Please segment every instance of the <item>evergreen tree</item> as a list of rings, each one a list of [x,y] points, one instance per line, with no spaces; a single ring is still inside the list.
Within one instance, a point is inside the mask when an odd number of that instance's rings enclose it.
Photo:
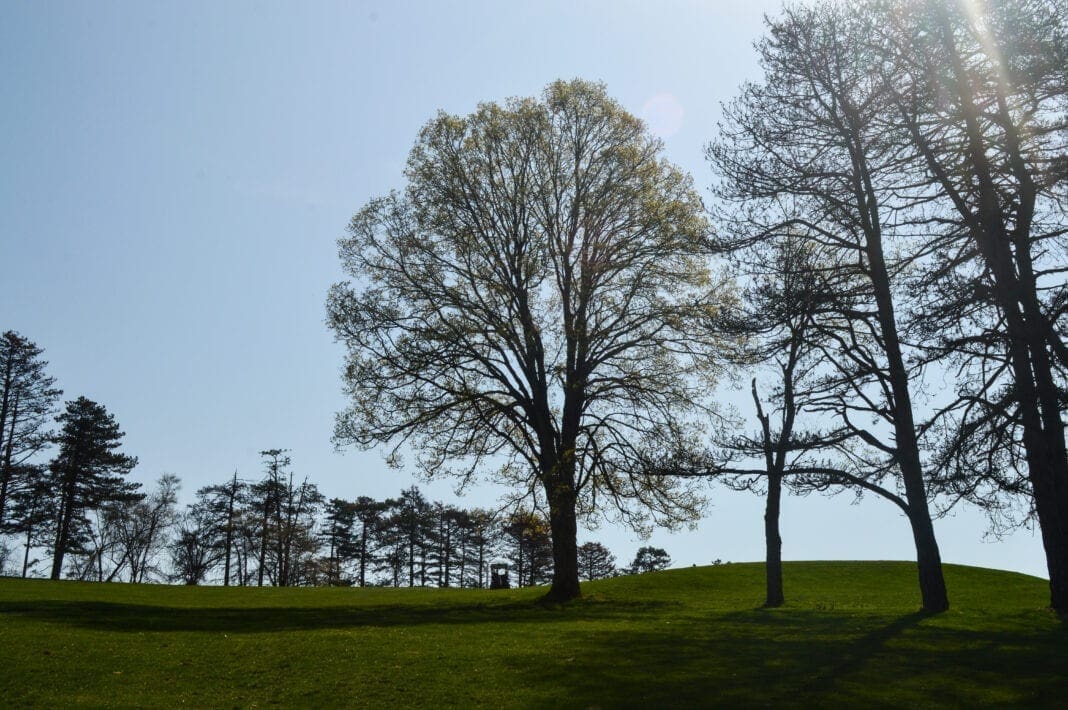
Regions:
[[[516,575],[515,580],[516,586],[533,586],[551,581],[553,569],[552,540],[548,521],[541,514],[530,511],[520,510],[510,515],[501,528],[505,539],[506,555],[511,562]]]
[[[56,501],[55,506],[57,522],[53,550],[52,579],[59,579],[65,556],[68,552],[81,550],[89,524],[86,514],[112,503],[141,498],[137,491],[139,484],[127,482],[124,478],[137,463],[137,459],[118,452],[124,434],[113,417],[103,406],[83,397],[67,403],[65,411],[56,419],[62,426],[57,442],[60,448],[56,458],[51,462],[49,476]]]
[[[579,570],[581,578],[588,581],[610,577],[616,572],[616,561],[614,556],[603,544],[596,542],[588,542],[578,547]]]
[[[354,504],[339,498],[332,498],[326,505],[324,512],[324,525],[320,535],[328,551],[325,563],[326,584],[336,586],[343,584],[343,571],[345,563],[351,558],[355,547],[354,538],[355,517],[356,511]]]
[[[369,497],[361,496],[353,502],[353,514],[360,527],[358,535],[354,533],[354,548],[353,553],[357,566],[357,582],[360,587],[366,586],[366,577],[368,569],[373,566],[375,559],[375,554],[380,544],[383,528],[383,515],[386,509],[386,505]]]
[[[218,548],[219,555],[212,559],[213,563],[221,559],[223,563],[223,586],[229,586],[232,578],[232,564],[240,530],[242,508],[247,503],[248,485],[244,482],[239,480],[235,471],[230,481],[224,484],[203,487],[197,491],[197,502],[194,507],[197,520],[203,523],[202,534],[207,536],[213,546]]]
[[[43,350],[14,331],[7,331],[0,338],[0,530],[3,530],[7,505],[14,490],[18,486],[17,473],[30,474],[41,470],[35,467],[22,466],[34,455],[42,450],[50,441],[51,433],[45,428],[55,408],[55,404],[62,392],[53,386],[55,379],[45,374],[46,361],[41,359]]]
[[[667,568],[671,563],[670,555],[663,549],[650,546],[643,546],[637,551],[636,556],[631,566],[630,571],[635,574],[656,571]]]

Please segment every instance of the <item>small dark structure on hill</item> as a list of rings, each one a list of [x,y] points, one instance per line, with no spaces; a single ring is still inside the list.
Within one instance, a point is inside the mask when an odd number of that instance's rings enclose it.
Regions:
[[[489,567],[490,571],[490,589],[506,589],[510,588],[509,573],[509,562],[504,560],[497,560],[490,563]]]

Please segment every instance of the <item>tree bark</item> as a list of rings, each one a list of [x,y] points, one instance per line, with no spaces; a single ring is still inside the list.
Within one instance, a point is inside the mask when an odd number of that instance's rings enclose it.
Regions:
[[[782,476],[769,471],[765,517],[764,515],[766,546],[766,598],[764,606],[768,608],[774,608],[784,605],[784,597],[781,550],[782,546],[779,523],[781,504]]]
[[[549,515],[552,540],[554,568],[552,586],[544,599],[553,602],[566,602],[581,596],[578,569],[576,498],[571,486],[557,483],[546,491],[549,502]]]

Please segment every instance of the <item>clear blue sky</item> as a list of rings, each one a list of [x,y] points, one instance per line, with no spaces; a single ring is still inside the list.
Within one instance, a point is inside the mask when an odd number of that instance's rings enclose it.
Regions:
[[[127,433],[126,450],[141,459],[133,477],[146,483],[169,471],[183,478],[185,495],[232,474],[259,475],[259,449],[290,448],[297,474],[306,474],[330,496],[392,496],[414,479],[387,468],[380,453],[334,452],[330,440],[334,412],[343,405],[339,385],[341,352],[324,325],[325,289],[341,278],[335,244],[351,215],[371,197],[403,185],[402,167],[419,127],[439,109],[466,114],[480,101],[535,94],[556,77],[606,81],[609,93],[662,134],[670,158],[693,173],[702,190],[712,180],[701,149],[714,135],[719,104],[757,71],[750,43],[762,32],[762,15],[779,7],[771,0],[547,2],[289,2],[9,2],[0,3],[0,245],[0,330],[15,329],[42,346],[68,399],[83,394],[108,406]],[[907,523],[890,504],[872,498],[852,507],[846,496],[786,500],[783,521],[786,559],[909,559],[914,555]],[[754,495],[715,490],[709,516],[696,532],[652,537],[681,564],[763,559],[762,501]],[[999,543],[983,542],[984,518],[972,510],[935,524],[945,560],[1045,574],[1040,539],[1026,530]],[[604,527],[583,537],[605,541],[625,563],[642,542],[626,531]],[[496,495],[490,486],[469,492],[462,505],[489,504]],[[435,498],[453,500],[451,482],[423,486]],[[723,398],[744,400],[725,388]]]

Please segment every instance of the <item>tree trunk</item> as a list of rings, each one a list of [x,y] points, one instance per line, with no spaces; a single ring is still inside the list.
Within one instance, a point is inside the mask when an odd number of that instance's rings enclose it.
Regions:
[[[581,596],[578,571],[576,498],[570,486],[557,484],[546,493],[549,500],[549,514],[552,539],[554,569],[552,585],[545,599],[552,602],[566,602]]]
[[[782,477],[769,472],[766,508],[764,519],[765,523],[766,553],[766,600],[764,605],[767,609],[783,606],[784,600],[781,550],[782,544],[779,525],[781,501]]]
[[[16,393],[9,415],[10,421],[9,426],[10,430],[3,446],[3,459],[0,463],[0,524],[3,523],[9,488],[12,476],[12,466],[14,435],[18,417],[19,397]]]
[[[1029,250],[1032,236],[1030,232],[1035,190],[1019,145],[1018,132],[1010,120],[1005,120],[1008,153],[1021,184],[1015,229],[1008,228],[998,195],[998,188],[981,125],[981,110],[974,99],[977,94],[957,48],[948,15],[943,11],[939,16],[944,46],[950,58],[967,138],[967,153],[979,200],[973,211],[957,206],[964,220],[977,224],[970,232],[992,277],[993,294],[1005,320],[1009,359],[1013,372],[1029,475],[1050,576],[1051,607],[1059,611],[1068,611],[1068,454],[1065,447],[1063,422],[1046,346],[1052,336],[1040,312]],[[951,184],[940,165],[931,170],[945,184]],[[998,95],[1002,118],[1008,119],[1004,94]],[[929,147],[922,138],[916,143]],[[1015,244],[1015,256],[1009,244]]]
[[[926,508],[918,515],[910,510],[909,519],[911,525],[917,553],[917,565],[923,610],[930,612],[942,612],[949,608],[948,596],[943,576],[940,555],[930,518]]]
[[[950,608],[942,573],[940,556],[931,521],[909,386],[909,375],[905,365],[897,326],[889,273],[885,260],[882,239],[882,226],[878,196],[874,188],[860,131],[851,126],[856,119],[856,111],[847,105],[846,113],[852,129],[850,150],[855,169],[854,190],[865,242],[862,252],[868,259],[868,274],[872,287],[886,360],[886,371],[891,397],[888,403],[893,411],[894,447],[905,490],[917,556],[920,586],[923,608],[930,612],[941,612]]]
[[[68,472],[63,499],[61,501],[61,514],[53,552],[53,562],[50,576],[52,580],[59,580],[61,575],[62,567],[69,536],[69,531],[73,510],[74,483],[73,478],[74,474]]]
[[[29,558],[32,539],[32,532],[33,528],[32,526],[27,529],[25,544],[24,558],[22,568],[21,576],[24,580],[27,576],[29,563]]]
[[[366,523],[363,523],[361,531],[361,544],[359,570],[359,585],[361,588],[365,586],[365,575],[367,556],[367,532]]]

